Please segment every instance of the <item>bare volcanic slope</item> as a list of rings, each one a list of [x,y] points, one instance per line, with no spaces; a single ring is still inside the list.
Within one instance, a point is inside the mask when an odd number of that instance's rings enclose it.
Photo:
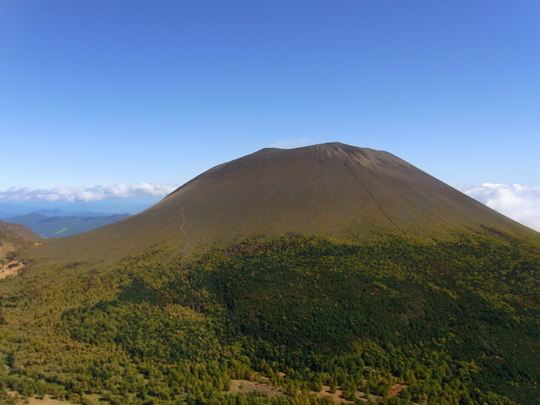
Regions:
[[[158,243],[165,242],[181,251],[192,252],[209,246],[214,243],[223,244],[257,236],[268,237],[289,233],[314,234],[342,238],[361,238],[374,233],[393,233],[406,236],[441,237],[458,232],[494,232],[510,235],[537,233],[492,210],[390,153],[335,143],[329,143],[287,150],[268,148],[210,169],[187,183],[144,212],[130,218],[86,233],[52,241],[46,249],[54,257],[54,251],[86,256],[118,257]]]

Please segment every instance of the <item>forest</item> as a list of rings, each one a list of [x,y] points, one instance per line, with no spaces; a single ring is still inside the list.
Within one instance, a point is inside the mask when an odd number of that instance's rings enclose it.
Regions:
[[[517,239],[488,230],[483,234],[456,235],[443,239],[384,235],[357,242],[311,236],[289,235],[269,240],[252,239],[187,257],[162,243],[117,262],[70,262],[29,265],[22,276],[0,279],[0,403],[15,403],[5,390],[16,391],[23,397],[50,395],[80,404],[293,405],[332,404],[332,399],[316,395],[324,390],[342,393],[343,400],[352,403],[416,404],[537,404],[540,376],[540,246],[537,239]],[[280,396],[268,396],[262,392],[240,393],[231,391],[232,380],[260,381],[279,389]],[[392,386],[403,386],[398,395],[391,395]]]

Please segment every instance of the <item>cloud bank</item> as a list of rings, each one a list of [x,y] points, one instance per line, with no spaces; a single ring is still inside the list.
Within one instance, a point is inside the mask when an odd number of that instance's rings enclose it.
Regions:
[[[458,190],[483,203],[489,207],[537,231],[540,231],[540,186],[535,186],[509,185],[488,183],[484,183],[480,186],[462,185],[452,185]]]
[[[27,201],[31,200],[49,202],[59,201],[80,202],[87,202],[111,199],[121,199],[134,197],[151,196],[160,196],[167,195],[178,187],[170,185],[141,183],[136,185],[115,184],[107,187],[99,186],[95,186],[90,188],[84,187],[56,187],[49,190],[32,190],[28,188],[22,188],[12,187],[5,191],[0,191],[0,201]]]

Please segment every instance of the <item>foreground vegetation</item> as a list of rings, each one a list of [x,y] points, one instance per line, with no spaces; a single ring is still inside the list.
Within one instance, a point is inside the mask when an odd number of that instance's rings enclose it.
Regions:
[[[361,402],[360,393],[371,395],[373,401],[390,404],[536,404],[540,395],[540,296],[540,248],[537,240],[518,240],[493,232],[482,235],[456,237],[442,241],[385,236],[358,243],[334,241],[317,237],[290,236],[267,241],[251,240],[189,259],[174,255],[165,247],[156,247],[112,265],[74,262],[29,268],[22,277],[8,277],[0,283],[0,361],[0,403],[10,401],[4,394],[7,387],[25,396],[48,394],[82,403],[96,403],[98,397],[111,404],[173,404],[282,405],[331,403],[331,399],[314,396],[325,385],[342,390],[345,400]],[[234,394],[229,391],[231,379],[256,380],[262,378],[285,394],[269,398],[259,393]],[[390,388],[399,383],[407,386],[396,396],[390,396]]]

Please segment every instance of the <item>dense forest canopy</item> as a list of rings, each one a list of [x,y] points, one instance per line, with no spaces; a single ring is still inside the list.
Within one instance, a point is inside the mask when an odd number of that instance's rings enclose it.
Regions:
[[[330,403],[331,399],[315,395],[321,391],[339,391],[346,401],[369,401],[393,404],[535,404],[539,396],[540,364],[538,357],[540,346],[540,244],[538,238],[516,238],[489,230],[481,234],[464,234],[442,239],[420,238],[382,234],[363,241],[346,241],[315,236],[290,235],[269,240],[253,239],[187,257],[162,243],[115,263],[69,262],[31,265],[21,277],[8,277],[0,283],[0,359],[6,367],[0,367],[0,401],[9,402],[4,389],[16,390],[23,396],[50,394],[76,402],[97,404],[98,398],[111,404],[303,404]],[[231,380],[259,381],[280,389],[278,396],[231,392]],[[391,389],[401,387],[397,394]]]

